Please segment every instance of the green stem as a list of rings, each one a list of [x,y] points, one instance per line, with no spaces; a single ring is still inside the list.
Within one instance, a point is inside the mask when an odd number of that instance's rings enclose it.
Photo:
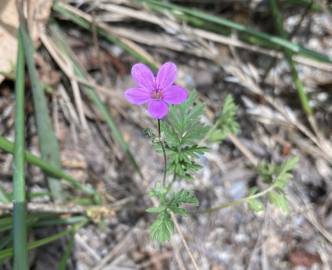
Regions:
[[[243,198],[226,203],[222,204],[218,206],[200,211],[200,213],[210,213],[223,209],[231,207],[240,205],[243,203],[247,202],[248,200],[258,198],[263,196],[274,189],[275,187],[276,189],[276,185],[271,185],[270,187],[260,192]]]
[[[25,172],[24,135],[24,97],[25,93],[24,89],[25,79],[25,69],[24,52],[22,36],[22,30],[20,25],[18,33],[18,48],[16,72],[15,95],[16,93],[15,128],[15,136],[14,157],[13,180],[13,236],[14,262],[14,270],[28,270],[27,234],[26,209],[25,178]]]
[[[167,189],[167,194],[168,194],[176,180],[176,174],[174,170],[172,181],[168,184]]]
[[[165,146],[161,138],[160,123],[160,119],[156,120],[158,121],[158,139],[161,146],[162,152],[163,152],[164,166],[164,171],[162,184],[165,188],[166,184],[167,167],[167,160]]]

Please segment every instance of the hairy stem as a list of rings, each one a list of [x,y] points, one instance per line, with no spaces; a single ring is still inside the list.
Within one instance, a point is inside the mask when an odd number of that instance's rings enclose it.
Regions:
[[[167,193],[171,190],[172,186],[176,180],[176,174],[174,171],[172,181],[168,184],[167,189]]]
[[[165,146],[162,140],[161,139],[160,123],[160,119],[156,120],[158,121],[158,139],[161,146],[161,148],[163,153],[164,163],[164,172],[162,184],[165,188],[166,182],[167,165],[167,162]]]
[[[226,203],[222,204],[218,206],[201,211],[201,213],[211,213],[222,209],[240,205],[241,204],[247,202],[248,200],[257,198],[261,197],[271,191],[275,188],[276,188],[276,184],[272,185],[266,189],[262,191],[252,195],[236,200]]]

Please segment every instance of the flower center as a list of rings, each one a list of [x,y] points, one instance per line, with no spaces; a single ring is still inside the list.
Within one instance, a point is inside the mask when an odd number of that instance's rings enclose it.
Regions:
[[[155,91],[154,89],[151,93],[151,98],[156,100],[160,100],[163,99],[163,94],[161,90],[157,89]]]

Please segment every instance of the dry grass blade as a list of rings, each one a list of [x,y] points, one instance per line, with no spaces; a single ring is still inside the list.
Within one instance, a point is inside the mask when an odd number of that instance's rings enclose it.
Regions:
[[[236,65],[229,65],[224,67],[227,73],[231,74],[238,79],[240,84],[253,93],[258,95],[277,111],[285,120],[289,124],[297,129],[310,139],[319,149],[323,154],[324,152],[324,157],[328,162],[332,163],[332,157],[331,152],[332,146],[330,142],[321,137],[319,137],[314,134],[306,127],[300,122],[294,114],[290,115],[289,111],[285,109],[286,107],[281,101],[271,97],[262,90],[258,84],[239,67]]]
[[[205,12],[195,9],[185,7],[169,3],[152,0],[141,0],[138,2],[142,2],[149,6],[152,9],[161,12],[170,12],[178,16],[182,19],[190,23],[196,20],[195,19],[199,21],[201,26],[205,23],[210,23],[216,26],[216,29],[224,28],[231,29],[238,32],[239,34],[243,34],[251,37],[255,40],[262,43],[270,46],[274,48],[286,49],[292,53],[304,56],[309,58],[328,63],[332,63],[332,59],[331,57],[303,47],[296,43],[289,42],[288,40],[267,34],[267,33],[258,31],[252,28],[223,18],[219,16],[215,16]]]
[[[66,75],[70,78],[73,78],[72,74],[84,81],[89,81],[89,77],[86,71],[81,67],[74,54],[69,47],[59,30],[54,26],[52,29],[52,35],[55,40],[54,42],[45,36],[42,36],[42,39],[45,45],[54,59],[63,70]],[[89,99],[93,102],[100,114],[103,118],[109,127],[115,140],[120,146],[140,176],[142,176],[140,168],[137,163],[133,155],[130,150],[128,145],[125,141],[121,132],[118,128],[110,113],[103,102],[101,100],[95,88],[91,85],[85,85],[82,89]]]
[[[132,55],[137,59],[152,66],[152,67],[157,68],[158,65],[153,59],[145,50],[129,40],[122,38],[120,38],[113,36],[107,25],[102,23],[94,22],[93,18],[89,15],[71,6],[59,2],[55,2],[57,3],[53,6],[54,10],[66,18],[71,20],[80,26],[88,30],[92,30],[92,25],[95,25],[97,33],[107,40],[118,45]]]
[[[121,16],[132,18],[159,26],[164,29],[167,34],[170,30],[179,34],[184,34],[187,38],[195,40],[198,38],[203,39],[207,41],[243,49],[255,52],[279,59],[283,59],[283,54],[274,50],[262,48],[256,45],[249,44],[240,40],[235,36],[224,36],[220,34],[186,25],[182,25],[174,19],[158,16],[147,11],[122,6],[109,3],[99,3],[98,8],[104,9]],[[173,35],[169,35],[157,33],[145,32],[135,29],[113,26],[112,28],[108,28],[108,31],[114,35],[150,46],[160,47],[182,52],[184,51],[199,57],[204,57],[210,59],[214,59],[215,55],[212,54],[201,48],[186,48],[183,43],[178,41]],[[317,68],[318,69],[326,71],[332,71],[332,64],[319,62],[313,59],[309,59],[301,56],[294,56],[293,59],[297,63]],[[126,3],[130,5],[133,3]]]

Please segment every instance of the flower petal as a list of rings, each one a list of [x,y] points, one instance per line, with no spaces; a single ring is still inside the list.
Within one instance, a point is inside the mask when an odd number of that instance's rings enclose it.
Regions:
[[[171,85],[175,82],[176,78],[177,69],[175,64],[171,62],[167,62],[161,66],[158,72],[156,79],[156,83],[157,89],[161,90]]]
[[[152,72],[149,67],[148,68],[145,64],[139,63],[132,66],[131,72],[132,78],[137,82],[138,86],[145,88],[149,90],[153,90],[155,81],[155,78]]]
[[[168,113],[168,107],[166,103],[162,101],[157,100],[153,100],[149,102],[148,107],[148,111],[151,117],[155,118],[156,119],[161,119],[165,117]]]
[[[163,90],[163,99],[166,103],[171,104],[180,104],[182,103],[188,98],[188,94],[187,90],[181,87],[176,85],[173,85],[168,87]]]
[[[124,95],[128,101],[129,102],[133,104],[139,105],[143,104],[147,102],[151,99],[150,95],[150,91],[144,88],[131,88],[127,90],[126,90],[124,94]]]

